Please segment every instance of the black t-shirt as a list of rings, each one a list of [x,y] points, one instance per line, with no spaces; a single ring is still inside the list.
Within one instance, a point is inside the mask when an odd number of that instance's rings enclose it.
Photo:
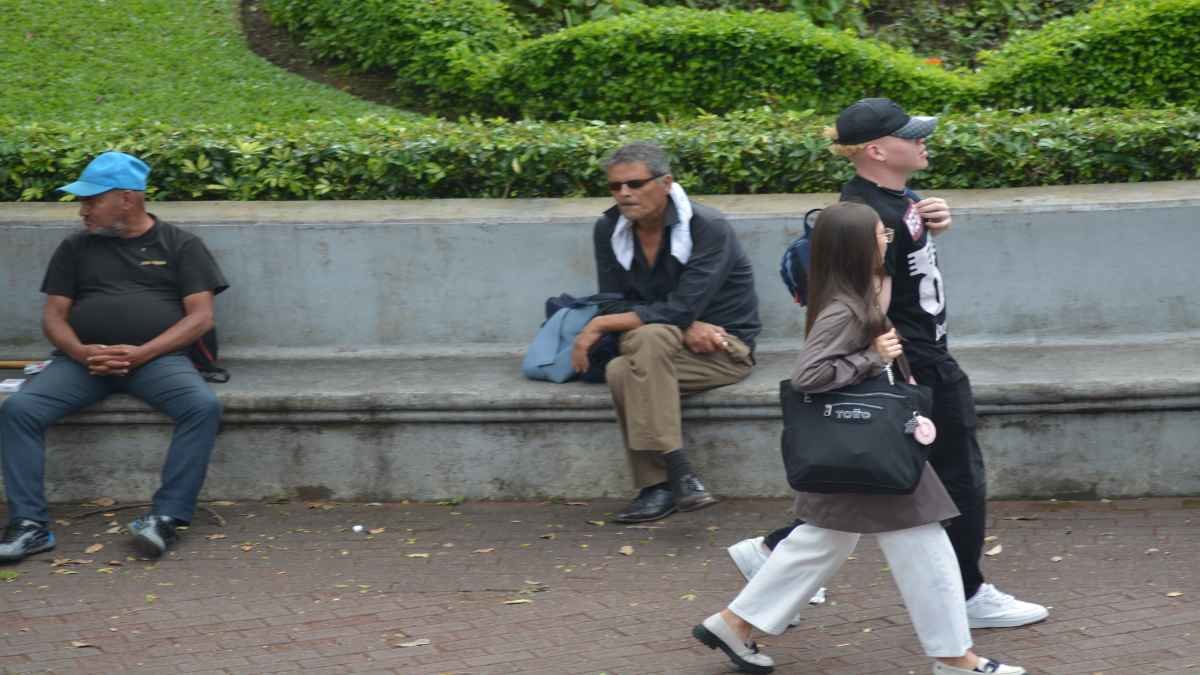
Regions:
[[[910,190],[898,191],[882,187],[857,175],[843,186],[841,200],[865,203],[878,211],[884,226],[895,230],[894,242],[888,246],[886,265],[892,280],[892,295],[888,316],[904,340],[905,353],[914,369],[924,368],[949,359],[946,328],[946,302],[942,277],[937,264],[936,246],[915,207],[919,197]]]
[[[229,287],[214,258],[200,238],[154,217],[155,225],[143,235],[132,239],[92,235],[86,232],[77,232],[69,236],[59,245],[50,262],[41,290],[44,294],[69,297],[74,301],[67,320],[83,344],[120,344],[141,345],[157,337],[185,316],[182,299],[194,293],[212,291],[215,295]]]

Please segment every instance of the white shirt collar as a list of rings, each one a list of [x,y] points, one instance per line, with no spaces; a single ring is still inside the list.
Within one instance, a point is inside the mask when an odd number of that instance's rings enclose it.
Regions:
[[[693,245],[690,229],[690,224],[693,214],[689,199],[685,191],[679,183],[673,181],[670,191],[670,197],[676,211],[678,221],[672,229],[670,244],[670,252],[681,264],[686,264],[690,258]],[[627,271],[632,268],[634,256],[634,246],[633,223],[622,214],[618,220],[611,238],[612,249],[618,262]]]

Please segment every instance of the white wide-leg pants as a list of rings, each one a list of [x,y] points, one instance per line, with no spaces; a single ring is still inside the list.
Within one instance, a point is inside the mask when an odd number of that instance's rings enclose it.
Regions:
[[[955,554],[943,527],[936,522],[913,528],[877,534],[878,543],[887,560],[926,655],[935,658],[950,658],[964,656],[972,645],[966,612],[964,592]],[[798,527],[774,549],[767,561],[728,607],[732,612],[759,629],[771,634],[780,634],[814,594],[839,570],[856,547],[861,534],[829,530],[805,524]]]

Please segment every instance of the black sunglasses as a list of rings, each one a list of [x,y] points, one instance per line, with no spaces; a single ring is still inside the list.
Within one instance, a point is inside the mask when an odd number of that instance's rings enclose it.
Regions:
[[[662,177],[667,174],[660,173],[652,176],[646,179],[638,179],[620,182],[609,182],[608,187],[611,192],[619,192],[623,187],[628,186],[631,190],[636,190],[640,189],[652,181]]]

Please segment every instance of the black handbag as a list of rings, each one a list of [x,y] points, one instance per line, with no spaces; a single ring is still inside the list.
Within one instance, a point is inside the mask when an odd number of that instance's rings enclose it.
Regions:
[[[920,423],[918,416],[929,418],[932,406],[932,393],[928,387],[908,383],[907,362],[902,367],[904,378],[893,381],[890,372],[835,391],[807,394],[793,390],[790,380],[781,381],[780,394],[784,426],[781,445],[788,482],[797,491],[819,493],[910,494],[917,489],[930,449],[916,440],[915,433]]]

